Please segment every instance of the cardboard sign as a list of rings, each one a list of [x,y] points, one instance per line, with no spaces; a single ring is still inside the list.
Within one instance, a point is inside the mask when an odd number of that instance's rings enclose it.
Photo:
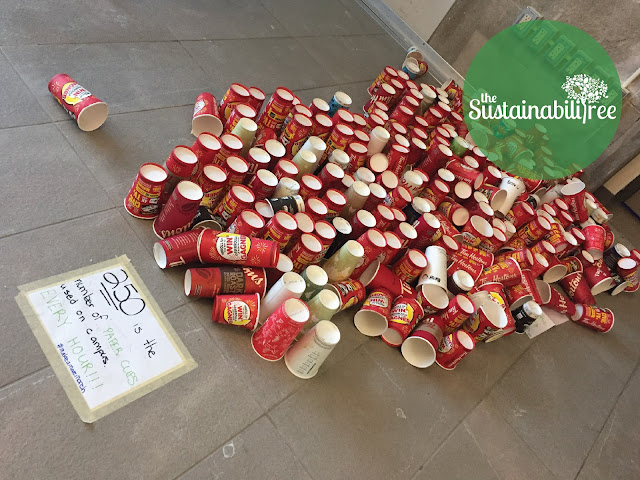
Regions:
[[[125,255],[116,259],[19,287],[21,293],[16,298],[38,341],[81,419],[90,423],[157,388],[197,366]]]

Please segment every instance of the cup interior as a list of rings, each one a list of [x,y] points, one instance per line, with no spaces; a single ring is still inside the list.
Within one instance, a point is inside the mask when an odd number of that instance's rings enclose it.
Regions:
[[[369,336],[379,336],[387,330],[388,324],[387,318],[383,315],[377,312],[366,310],[359,310],[354,316],[354,324],[360,333]]]
[[[281,158],[286,154],[286,150],[284,146],[277,140],[272,139],[265,142],[265,149],[272,157]]]
[[[176,187],[181,195],[187,199],[193,201],[201,200],[203,196],[203,192],[200,186],[192,182],[188,181],[181,181]]]
[[[321,252],[322,248],[321,242],[314,236],[310,234],[302,234],[301,239],[302,242],[308,250],[317,253]]]
[[[237,156],[229,156],[226,160],[227,166],[234,172],[245,174],[248,170],[248,164],[244,159]]]
[[[264,227],[265,222],[263,218],[258,213],[251,210],[245,210],[241,215],[244,221],[252,227],[257,229]]]
[[[245,186],[241,185],[236,185],[231,188],[231,190],[242,202],[247,203],[252,203],[255,199],[253,192]]]
[[[141,176],[150,181],[156,183],[162,182],[167,179],[168,174],[163,168],[158,165],[150,164],[145,164],[140,168],[140,172]]]
[[[306,288],[306,284],[303,278],[299,274],[290,271],[285,273],[281,278],[286,288],[290,291],[295,294],[302,294]]]
[[[290,273],[293,268],[293,263],[292,261],[287,255],[280,253],[278,259],[278,261],[276,267],[278,271],[285,272],[286,276],[286,273]]]
[[[424,338],[416,336],[413,336],[406,339],[403,343],[401,348],[401,352],[406,361],[413,366],[419,368],[426,368],[430,366],[435,362],[436,354],[435,350],[432,344]]]
[[[278,178],[271,171],[264,169],[259,169],[256,173],[261,182],[266,186],[271,187],[275,187],[278,183]]]
[[[222,144],[228,148],[235,151],[241,150],[243,146],[242,142],[238,136],[231,134],[226,134],[221,137]]]
[[[411,261],[416,267],[420,268],[424,268],[427,266],[427,262],[426,258],[424,254],[418,250],[414,249],[410,249],[408,253],[408,256]]]
[[[308,308],[304,302],[298,299],[294,298],[290,298],[285,301],[284,306],[284,310],[288,317],[297,323],[304,323],[309,319],[310,313]]]

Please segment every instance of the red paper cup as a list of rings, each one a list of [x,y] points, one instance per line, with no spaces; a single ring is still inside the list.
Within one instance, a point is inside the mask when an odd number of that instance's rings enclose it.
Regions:
[[[494,255],[491,253],[465,244],[461,244],[456,254],[460,257],[470,260],[484,267],[489,267],[494,264]]]
[[[603,256],[605,237],[605,231],[603,227],[599,225],[589,225],[581,229],[585,237],[584,249],[592,255],[594,259],[601,259]]]
[[[327,218],[332,218],[338,216],[346,204],[346,197],[343,193],[338,190],[334,189],[329,189],[322,198],[325,202],[327,204],[328,210]]]
[[[369,95],[373,95],[373,94],[380,85],[384,83],[389,83],[390,79],[397,78],[398,73],[394,68],[390,66],[386,66],[383,70],[375,79],[372,84],[368,87],[367,91]]]
[[[325,151],[321,157],[320,162],[324,162],[331,154],[335,150],[345,150],[348,144],[354,138],[354,132],[351,127],[343,123],[339,123],[333,127],[329,136],[326,141],[327,147]]]
[[[243,182],[248,171],[248,163],[243,158],[233,155],[227,157],[222,168],[227,175],[227,188],[230,188]]]
[[[295,218],[291,213],[283,211],[277,211],[274,215],[266,224],[262,238],[273,241],[278,243],[280,247],[280,251],[283,251],[286,246],[289,242],[297,229],[297,223]]]
[[[561,279],[559,282],[569,297],[573,302],[591,305],[596,303],[593,295],[590,290],[586,280],[581,272],[574,272]]]
[[[442,202],[449,193],[450,189],[448,185],[439,179],[435,179],[432,183],[426,186],[423,191],[422,196],[433,202],[434,205],[437,206]]]
[[[315,233],[322,245],[322,250],[320,254],[317,259],[318,261],[323,258],[324,258],[328,251],[331,246],[336,239],[337,235],[337,231],[335,227],[329,222],[325,220],[320,221],[316,222],[314,227]]]
[[[475,342],[472,336],[464,330],[459,330],[445,336],[436,354],[436,363],[445,370],[453,370],[457,365],[475,346]]]
[[[242,118],[248,118],[255,121],[257,116],[257,112],[251,105],[242,103],[244,104],[237,104],[234,109],[230,116],[225,125],[224,132],[227,133],[231,133],[238,123]]]
[[[390,315],[392,300],[392,295],[387,289],[373,289],[368,295],[361,308],[354,316],[354,326],[363,334],[369,336],[378,336],[385,332],[388,326],[388,319]]]
[[[313,118],[313,123],[312,127],[310,131],[310,136],[316,136],[322,140],[326,140],[329,136],[333,127],[333,123],[331,117],[323,113],[316,113]]]
[[[278,87],[275,91],[265,107],[265,109],[257,123],[260,129],[269,128],[273,129],[277,134],[281,129],[285,119],[293,107],[294,95],[289,89],[282,87]]]
[[[464,207],[458,203],[449,198],[445,197],[444,201],[441,202],[438,206],[438,210],[450,221],[456,226],[464,226],[468,222],[469,218],[469,211]]]
[[[563,294],[556,290],[550,287],[549,290],[549,299],[546,303],[543,298],[543,304],[548,307],[560,313],[569,315],[570,316],[574,315],[576,310],[575,305],[570,299]]]
[[[541,239],[548,233],[551,228],[551,223],[545,218],[541,216],[538,216],[533,219],[521,227],[510,240],[511,243],[515,239],[519,239],[525,242],[526,245],[529,246]]]
[[[490,300],[483,303],[471,317],[463,324],[463,328],[473,337],[475,341],[479,341],[494,337],[498,333],[507,327],[508,323],[507,315],[500,305],[497,301]]]
[[[254,194],[255,200],[263,200],[272,197],[278,182],[277,177],[271,172],[265,169],[262,169],[257,171],[255,176],[250,181],[247,186]]]
[[[215,299],[213,307],[212,318],[214,323],[222,323],[245,328],[252,331],[257,327],[260,307],[260,295],[256,293],[255,294],[237,295],[217,295]]]
[[[631,257],[626,257],[618,260],[617,265],[617,272],[624,280],[629,282],[629,286],[624,290],[628,292],[633,292],[639,289],[638,266],[639,261]]]
[[[326,114],[330,109],[329,104],[324,100],[320,98],[314,98],[310,104],[308,108],[309,108],[313,115],[320,113]]]
[[[248,210],[243,210],[230,225],[227,229],[227,233],[233,233],[243,235],[249,237],[257,237],[265,226],[264,218],[255,210],[250,209]]]
[[[359,168],[364,166],[366,161],[368,148],[367,149],[367,145],[356,141],[352,141],[347,147],[346,152],[349,157],[349,164],[347,170],[349,173],[353,173]]]
[[[584,278],[587,282],[591,291],[592,295],[596,295],[613,287],[615,283],[611,272],[602,259],[596,261],[591,265],[585,266],[583,274]]]
[[[198,239],[198,256],[201,263],[210,264],[238,264],[246,266],[269,268],[276,268],[279,261],[279,252],[278,243],[256,238],[250,238],[242,235],[219,232],[205,228]]]
[[[152,163],[145,163],[141,167],[136,177],[128,194],[124,200],[124,206],[128,213],[137,218],[148,219],[152,219],[158,216],[159,212],[159,205],[167,180],[167,173],[165,169],[159,165]]]
[[[289,122],[283,130],[280,136],[280,141],[285,147],[288,155],[294,156],[310,136],[313,122],[312,122],[311,118],[299,113],[292,116],[294,118]]]
[[[226,92],[220,103],[220,115],[223,121],[227,121],[238,104],[249,103],[251,95],[248,89],[242,85],[237,83],[233,83]]]
[[[605,309],[591,305],[581,304],[575,305],[576,311],[574,315],[572,315],[571,319],[576,322],[603,333],[606,333],[612,329],[614,322],[614,313],[609,309]]]
[[[261,109],[266,98],[264,91],[257,87],[253,86],[249,88],[250,97],[248,101],[248,104],[255,109],[256,112],[260,112]]]
[[[402,295],[413,298],[417,297],[417,292],[407,284],[403,282],[384,265],[381,265],[379,260],[374,260],[361,275],[359,279],[369,291],[381,288],[386,289],[396,298]]]
[[[199,260],[197,246],[199,237],[203,229],[195,229],[159,241],[154,244],[153,250],[154,258],[161,269],[182,265],[198,261]]]
[[[253,333],[251,340],[252,347],[257,354],[264,359],[271,361],[276,361],[281,359],[310,316],[309,309],[303,301],[293,298],[289,298]]]
[[[401,352],[406,361],[413,366],[419,368],[426,368],[432,365],[436,359],[436,353],[443,339],[443,324],[442,319],[438,316],[434,315],[425,318],[402,344]]]
[[[340,303],[340,311],[344,310],[363,301],[366,296],[366,291],[364,285],[359,280],[349,279],[347,280],[327,285],[327,288],[333,291],[338,296]]]
[[[383,234],[378,230],[374,228],[370,228],[370,229],[361,234],[357,239],[357,242],[363,247],[364,253],[359,265],[354,270],[352,274],[354,278],[358,278],[365,270],[379,255],[386,246],[386,240]]]
[[[247,294],[258,294],[263,296],[266,292],[266,276],[264,268],[258,268],[235,266],[224,266],[222,267],[200,268],[189,269],[185,272],[184,287],[185,294],[190,297],[212,298],[218,295]]]
[[[375,218],[372,214],[365,210],[358,210],[354,216],[352,222],[352,232],[349,237],[351,239],[357,239],[367,231],[375,227],[376,222]]]
[[[86,131],[92,131],[97,129],[106,121],[108,114],[108,106],[85,88],[79,85],[76,81],[66,74],[57,74],[48,82],[48,89],[61,106],[72,116],[81,130]]]
[[[310,198],[319,196],[319,194],[322,188],[322,182],[319,178],[314,175],[310,174],[303,174],[300,180],[300,189],[299,193],[302,198],[306,201]]]
[[[427,260],[425,256],[421,251],[414,249],[409,249],[396,263],[393,269],[393,272],[399,279],[409,283],[413,282],[422,272],[427,265]]]
[[[199,207],[203,194],[202,190],[197,184],[187,181],[182,181],[178,185],[163,208],[158,217],[154,220],[153,227],[154,233],[160,238],[164,238],[179,234],[188,230]]]
[[[475,305],[466,295],[460,294],[451,299],[446,309],[442,312],[441,317],[444,323],[443,334],[449,334],[460,328],[475,311]]]
[[[202,173],[204,167],[213,163],[215,157],[221,147],[221,140],[216,136],[208,132],[204,132],[199,134],[191,148],[197,158],[197,165],[196,172],[194,173],[192,178],[197,182],[199,177]]]
[[[273,171],[274,174],[278,180],[284,177],[294,179],[298,176],[299,171],[298,166],[291,161],[286,159],[280,159],[277,163]]]
[[[386,331],[381,336],[382,340],[389,345],[396,347],[400,346],[409,335],[419,320],[424,316],[424,312],[420,304],[415,300],[411,298],[401,297],[395,301],[392,307],[389,318],[389,325]]]
[[[488,239],[493,236],[493,228],[486,219],[478,216],[472,216],[465,226],[462,232],[463,237],[461,242],[474,247],[478,247],[484,239]]]
[[[441,227],[441,222],[437,217],[430,213],[422,214],[419,219],[414,222],[413,225],[417,233],[417,237],[412,246],[415,248],[422,250],[431,243],[431,239]]]
[[[221,144],[221,148],[215,156],[212,163],[219,166],[223,167],[226,159],[230,156],[240,156],[243,146],[242,140],[234,134],[229,133],[221,136],[220,138]]]
[[[515,227],[518,228],[529,221],[534,217],[535,213],[534,209],[526,202],[516,202],[506,216],[506,219],[514,224]]]
[[[292,272],[300,273],[309,265],[313,264],[320,257],[323,247],[319,238],[312,234],[304,232],[289,251],[288,254],[293,264]]]
[[[174,176],[181,179],[189,179],[196,172],[197,166],[198,158],[190,147],[183,145],[179,145],[174,148],[164,165],[168,172]]]
[[[311,216],[314,221],[318,221],[325,218],[328,213],[328,207],[326,203],[321,199],[314,197],[308,198],[306,202],[305,211]]]
[[[482,274],[478,279],[478,284],[482,285],[483,283],[497,282],[501,283],[505,286],[512,286],[522,282],[522,272],[519,262],[512,258],[506,258],[505,260],[494,264],[490,267],[485,268]]]
[[[584,202],[585,190],[585,183],[579,181],[569,183],[562,187],[561,192],[572,216],[581,223],[587,221],[589,216]]]
[[[251,207],[255,200],[255,196],[251,190],[245,186],[241,185],[235,185],[228,191],[214,211],[214,214],[220,217],[226,225],[230,223],[238,216],[240,212]]]
[[[387,243],[387,245],[382,251],[378,257],[379,262],[384,265],[391,263],[392,259],[396,258],[400,252],[402,244],[400,239],[397,234],[386,230],[383,234]]]

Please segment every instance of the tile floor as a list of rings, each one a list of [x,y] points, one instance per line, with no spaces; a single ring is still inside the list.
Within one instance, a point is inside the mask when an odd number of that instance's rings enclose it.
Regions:
[[[119,0],[23,2],[9,0],[0,13],[0,144],[2,151],[0,230],[1,367],[0,372],[0,477],[8,479],[110,478],[265,479],[429,479],[627,479],[640,478],[640,421],[636,410],[640,396],[638,296],[600,297],[598,301],[616,311],[616,328],[604,336],[567,323],[533,340],[516,335],[490,345],[482,345],[452,373],[435,367],[422,371],[410,367],[396,350],[359,334],[352,326],[350,311],[336,317],[343,339],[315,380],[302,381],[289,374],[284,365],[261,361],[251,350],[246,332],[210,324],[210,301],[188,301],[181,292],[182,271],[160,272],[150,253],[154,239],[149,224],[129,217],[120,206],[138,166],[147,161],[163,162],[173,145],[193,142],[188,130],[195,95],[206,89],[220,96],[232,80],[259,85],[269,93],[280,84],[294,88],[305,102],[318,95],[328,99],[337,88],[349,92],[358,106],[364,103],[366,86],[383,65],[400,63],[404,52],[355,1],[247,0],[123,1]],[[13,300],[19,285],[121,255],[128,255],[200,367],[92,425],[81,423]],[[97,132],[83,134],[53,100],[46,88],[49,77],[66,71],[110,103],[111,116]],[[638,247],[639,223],[623,209],[618,209],[613,223],[623,240]]]

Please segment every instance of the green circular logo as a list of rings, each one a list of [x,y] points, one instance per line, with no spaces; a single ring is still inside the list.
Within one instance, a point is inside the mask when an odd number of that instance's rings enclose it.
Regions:
[[[515,175],[533,179],[547,179],[563,177],[579,171],[593,162],[607,147],[614,135],[620,119],[622,94],[619,77],[611,58],[598,42],[582,30],[565,23],[547,20],[539,20],[514,25],[502,31],[490,39],[473,59],[465,79],[463,99],[465,118],[472,141],[500,168]]]

